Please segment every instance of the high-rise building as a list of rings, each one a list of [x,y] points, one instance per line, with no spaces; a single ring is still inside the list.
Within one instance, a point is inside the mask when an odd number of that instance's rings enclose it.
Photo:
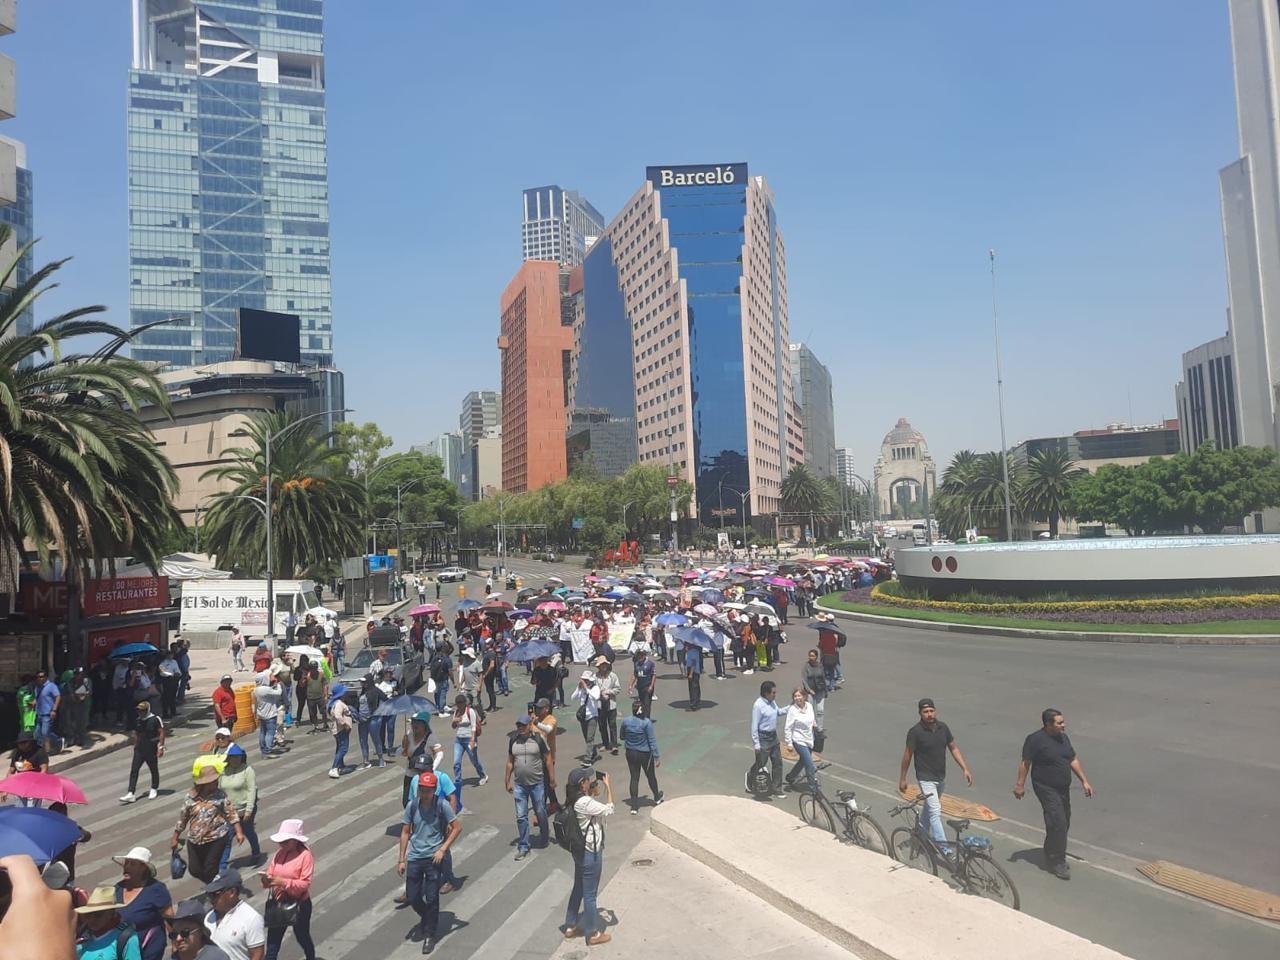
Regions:
[[[464,452],[463,439],[461,432],[445,432],[438,437],[424,444],[414,445],[410,449],[441,459],[444,477],[456,486],[460,485],[463,474],[469,470],[469,455]]]
[[[1206,442],[1213,442],[1218,449],[1227,449],[1240,444],[1230,335],[1225,335],[1183,353],[1182,368],[1185,378],[1175,386],[1175,401],[1177,405],[1180,445],[1183,452],[1192,453]]]
[[[501,296],[498,345],[501,355],[502,459],[501,488],[516,494],[564,479],[567,475],[565,432],[569,367],[573,346],[574,301],[569,292],[569,270],[552,261],[526,260]]]
[[[25,167],[25,150],[19,142],[8,138],[0,138],[0,208],[20,204],[21,178],[18,170]],[[16,114],[16,65],[10,57],[0,53],[0,121],[13,119]],[[0,5],[0,37],[12,34],[16,28],[16,0],[1,0]],[[14,234],[0,251],[0,260],[7,265],[17,253],[20,243],[15,229]],[[17,285],[17,277],[10,279],[10,286]]]
[[[627,394],[636,424],[638,461],[665,467],[693,484],[696,516],[710,522],[724,489],[747,495],[750,514],[777,512],[782,478],[791,465],[804,460],[803,440],[793,402],[789,365],[785,246],[778,226],[773,193],[762,176],[749,176],[746,163],[649,168],[644,182],[591,249],[584,265],[583,318],[574,373],[573,409],[603,409],[620,416]]]
[[[14,176],[15,196],[11,203],[0,205],[0,221],[9,225],[12,230],[12,237],[5,250],[3,266],[7,267],[9,257],[16,254],[18,258],[11,285],[19,285],[29,280],[34,270],[34,251],[27,246],[34,238],[33,176],[27,166],[26,147],[21,142],[0,136],[0,150],[12,150],[15,160]],[[22,334],[30,333],[34,327],[33,309],[29,306],[18,316],[17,333]]]
[[[830,372],[803,342],[789,345],[789,355],[792,392],[802,427],[805,465],[818,478],[837,477],[833,393]]]
[[[1280,108],[1280,8],[1274,0],[1229,0],[1241,159],[1219,171],[1229,302],[1229,328],[1235,365],[1239,443],[1280,448],[1280,415],[1275,394],[1280,387],[1280,133],[1274,120]],[[1261,531],[1262,515],[1251,518],[1246,529]],[[1266,528],[1274,528],[1280,512],[1268,511]]]
[[[837,479],[842,485],[853,487],[856,482],[854,457],[852,448],[840,447],[835,450],[836,472]]]
[[[130,317],[134,327],[162,320],[174,321],[138,334],[132,348],[134,357],[186,366],[230,359],[236,342],[237,308],[246,307],[297,315],[300,319],[300,348],[303,361],[324,366],[332,363],[332,336],[325,80],[321,0],[223,0],[208,4],[191,0],[133,0],[133,58],[129,76],[128,139],[130,246]]]
[[[576,191],[567,190],[555,185],[523,190],[522,248],[524,260],[544,260],[571,266],[581,264],[591,243],[604,232],[604,220],[600,213]]]
[[[464,446],[469,450],[476,440],[487,435],[496,434],[501,429],[501,392],[481,390],[469,392],[464,398],[459,419],[459,430],[462,435]]]

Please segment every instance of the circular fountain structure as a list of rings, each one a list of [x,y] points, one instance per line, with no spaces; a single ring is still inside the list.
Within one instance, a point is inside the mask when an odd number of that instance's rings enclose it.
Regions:
[[[1280,535],[1107,538],[1003,543],[953,544],[900,549],[893,555],[898,578],[906,587],[920,590],[932,597],[945,597],[970,591],[1024,597],[1063,592],[1082,596],[1171,593],[1225,587],[1247,591],[1280,591]]]

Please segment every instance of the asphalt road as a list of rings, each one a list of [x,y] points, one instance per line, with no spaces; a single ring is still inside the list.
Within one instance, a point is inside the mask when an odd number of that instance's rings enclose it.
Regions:
[[[996,849],[1022,892],[1023,910],[1138,958],[1269,957],[1280,953],[1280,927],[1157,887],[1135,871],[1140,862],[1163,859],[1280,894],[1276,798],[1280,793],[1280,761],[1262,749],[1262,741],[1280,725],[1275,693],[1280,687],[1280,649],[1269,647],[1184,646],[993,638],[850,623],[850,644],[842,651],[847,684],[827,705],[829,779],[835,788],[851,783],[887,828],[904,738],[920,696],[933,696],[976,775],[971,789],[953,768],[948,785],[958,796],[991,806],[1003,818],[990,826]],[[664,757],[660,776],[671,793],[739,792],[749,762],[748,713],[763,675],[703,681],[703,696],[716,704],[693,715],[678,709],[688,693],[674,668],[659,669],[659,735]],[[1012,791],[1022,739],[1039,726],[1040,711],[1049,705],[1060,709],[1096,795],[1087,801],[1075,787],[1070,853],[1075,857],[1072,881],[1063,882],[1040,870],[1041,814],[1033,795],[1015,801]],[[783,650],[786,662],[770,676],[786,691],[797,683],[803,652],[817,635],[800,627]],[[579,563],[509,562],[530,584],[549,574],[575,583],[586,572]]]

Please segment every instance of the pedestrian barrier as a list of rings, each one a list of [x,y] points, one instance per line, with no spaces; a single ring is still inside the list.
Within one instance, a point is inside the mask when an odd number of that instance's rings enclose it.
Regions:
[[[256,683],[244,683],[235,688],[237,722],[232,730],[233,737],[237,737],[245,734],[254,732],[258,726],[253,694]]]
[[[984,805],[971,802],[944,793],[941,802],[941,809],[944,816],[982,821],[994,821],[1000,819],[999,815]],[[919,787],[910,784],[905,792],[900,793],[907,801],[914,801],[919,794]]]
[[[1162,860],[1158,860],[1138,866],[1138,871],[1160,885],[1256,917],[1269,920],[1280,920],[1280,897],[1275,894],[1247,887],[1231,881]]]

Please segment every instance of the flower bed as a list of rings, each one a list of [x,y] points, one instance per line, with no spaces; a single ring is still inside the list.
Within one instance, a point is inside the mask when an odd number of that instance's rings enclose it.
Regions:
[[[1203,612],[1215,615],[1204,619],[1223,619],[1222,613],[1232,611],[1245,611],[1247,618],[1270,618],[1273,611],[1280,609],[1280,594],[1211,595],[1176,597],[1130,598],[1053,601],[1011,599],[1007,602],[938,600],[900,595],[897,584],[879,584],[870,591],[869,602],[913,609],[961,613],[1080,620],[1082,614],[1126,614],[1148,617],[1130,622],[1152,622],[1151,615],[1177,614]],[[1174,620],[1168,622],[1191,622]],[[1101,622],[1124,622],[1106,620]]]

